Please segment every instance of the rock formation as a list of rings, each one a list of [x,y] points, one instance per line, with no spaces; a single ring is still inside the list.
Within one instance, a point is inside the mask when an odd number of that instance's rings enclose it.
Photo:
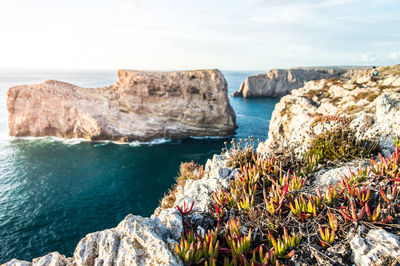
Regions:
[[[91,140],[111,140],[127,142],[134,140],[145,141],[156,138],[179,138],[193,136],[217,136],[233,134],[236,128],[234,112],[229,103],[227,92],[227,84],[222,73],[217,70],[210,70],[175,72],[152,72],[122,70],[118,71],[119,81],[108,87],[94,89],[77,87],[73,85],[57,81],[47,81],[41,84],[16,86],[9,89],[7,93],[7,106],[9,113],[9,136],[53,136],[65,138],[85,138]]]
[[[30,262],[13,259],[5,265],[167,265],[182,265],[182,261],[177,257],[174,248],[184,227],[183,219],[175,207],[195,202],[193,211],[185,219],[196,224],[210,225],[215,224],[209,213],[213,200],[212,193],[223,188],[227,191],[231,182],[245,176],[237,168],[227,167],[230,153],[226,151],[225,155],[216,155],[206,163],[203,177],[198,180],[188,180],[182,185],[177,185],[172,203],[165,197],[150,219],[129,215],[115,228],[89,234],[78,243],[72,258],[68,258],[56,252],[51,253]],[[319,132],[330,129],[315,127],[316,119],[332,126],[341,116],[348,117],[352,121],[351,125],[360,139],[364,136],[378,137],[385,153],[390,153],[389,146],[392,134],[398,134],[400,125],[399,117],[400,107],[400,67],[387,69],[389,74],[375,80],[365,76],[352,81],[328,80],[308,82],[304,88],[293,91],[291,95],[284,97],[275,110],[271,121],[269,139],[258,146],[259,156],[271,154],[283,149],[288,153],[301,153],[308,145],[307,140]],[[367,223],[349,223],[345,225],[352,228],[347,235],[341,237],[343,241],[336,241],[324,249],[317,250],[312,254],[308,252],[306,243],[296,251],[312,259],[319,265],[353,264],[358,265],[394,265],[399,262],[400,250],[400,242],[398,234],[388,232],[390,227],[379,228],[379,223],[372,226]],[[341,181],[343,174],[353,171],[366,162],[362,158],[337,165],[325,165],[305,181],[314,190],[316,186],[323,188]],[[298,254],[291,258],[291,263],[300,265],[305,262]],[[372,171],[368,171],[365,178],[377,177]],[[197,227],[197,233],[201,235],[205,228]],[[310,241],[317,243],[317,236],[313,234]],[[379,191],[373,191],[370,196],[379,195]],[[228,216],[237,214],[237,210],[232,210]],[[292,215],[289,220],[295,220]]]
[[[293,68],[291,69],[274,69],[269,71],[265,74],[261,74],[247,77],[245,81],[240,86],[239,90],[233,93],[233,97],[241,97],[245,98],[260,97],[280,97],[289,94],[294,89],[302,87],[306,81],[335,78],[341,78],[353,76],[356,73],[365,73],[366,69],[326,68]]]
[[[400,67],[395,66],[390,68],[381,69],[382,76],[376,79],[368,75],[357,76],[353,79],[337,79],[313,81],[306,83],[304,87],[293,91],[290,95],[284,96],[276,106],[272,114],[267,141],[258,148],[259,152],[275,153],[279,151],[292,150],[299,156],[307,149],[310,142],[314,137],[324,131],[332,129],[338,119],[347,119],[351,121],[349,127],[355,131],[358,138],[376,139],[386,155],[393,151],[392,139],[394,134],[399,134],[400,130],[399,118],[400,114]]]

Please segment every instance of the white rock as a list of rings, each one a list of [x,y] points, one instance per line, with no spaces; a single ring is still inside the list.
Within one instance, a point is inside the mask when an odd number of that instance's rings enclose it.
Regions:
[[[318,186],[321,190],[321,191],[326,187],[331,185],[335,185],[336,183],[341,181],[341,177],[343,177],[343,174],[348,174],[349,172],[349,167],[347,166],[342,166],[344,167],[335,168],[328,170],[322,170],[316,173],[315,174],[315,181]],[[350,168],[351,171],[355,171],[357,169],[355,168]]]
[[[34,259],[33,260],[33,266],[61,266],[72,265],[65,256],[57,252],[53,252],[46,255],[45,256]]]
[[[307,150],[312,139],[323,132],[329,131],[341,124],[334,120],[338,117],[347,118],[351,121],[350,128],[355,130],[356,137],[360,139],[368,138],[379,142],[380,148],[394,152],[392,140],[394,134],[400,131],[400,87],[394,86],[400,76],[383,76],[376,82],[370,82],[362,87],[350,86],[351,80],[347,81],[345,85],[337,84],[330,87],[327,80],[305,82],[304,87],[293,90],[292,94],[282,97],[280,102],[276,104],[271,118],[267,140],[258,146],[257,151],[271,155],[289,150],[293,150],[296,156],[300,157]],[[359,77],[357,82],[365,82],[371,80],[369,76]],[[393,86],[382,91],[379,89],[381,85],[389,83]],[[322,117],[329,121],[316,120]]]
[[[168,230],[158,218],[145,218],[138,216],[129,215],[115,228],[89,234],[79,242],[73,257],[75,263],[79,265],[174,265],[181,265],[180,261],[173,252],[173,241],[168,241]]]
[[[385,265],[388,261],[398,259],[400,258],[400,242],[397,236],[386,231],[382,229],[371,229],[365,238],[361,237],[359,233],[357,234],[349,235],[348,239],[353,253],[353,259],[355,264],[360,266],[375,265]]]
[[[14,259],[12,259],[12,260],[2,265],[7,266],[31,266],[32,264],[31,262],[25,261]]]

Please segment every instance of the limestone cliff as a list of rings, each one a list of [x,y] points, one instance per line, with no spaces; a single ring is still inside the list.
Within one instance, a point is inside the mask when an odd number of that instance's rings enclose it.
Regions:
[[[365,73],[365,69],[328,68],[327,68],[294,68],[290,69],[275,69],[271,70],[266,73],[247,77],[245,81],[241,85],[238,91],[233,92],[233,96],[236,97],[250,98],[255,97],[280,97],[289,94],[294,89],[302,87],[305,82],[313,80],[350,77],[357,73]]]
[[[340,120],[346,119],[350,122],[349,127],[355,131],[358,138],[374,139],[379,141],[380,147],[388,154],[392,146],[392,136],[400,133],[400,66],[380,68],[381,76],[376,79],[368,75],[359,76],[355,75],[353,79],[336,79],[312,81],[306,83],[304,87],[293,91],[288,95],[282,98],[273,111],[269,127],[268,138],[266,142],[259,146],[258,151],[271,154],[288,150],[294,150],[298,157],[306,150],[311,140],[317,135],[336,126]]]
[[[65,138],[84,138],[92,140],[105,140],[128,141],[137,140],[144,141],[156,138],[177,138],[193,136],[215,136],[232,134],[236,128],[234,112],[229,103],[227,92],[227,84],[222,73],[217,70],[210,70],[175,72],[152,72],[122,70],[118,71],[119,81],[108,87],[92,89],[80,87],[57,81],[47,81],[41,84],[16,86],[9,89],[7,93],[7,106],[9,113],[8,127],[10,136],[55,136]]]

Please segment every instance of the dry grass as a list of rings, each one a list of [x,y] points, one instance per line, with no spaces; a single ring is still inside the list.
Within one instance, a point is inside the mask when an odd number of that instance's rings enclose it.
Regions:
[[[176,200],[176,195],[177,189],[176,184],[173,188],[168,191],[168,193],[164,194],[164,196],[160,203],[161,207],[164,209],[171,208],[173,207]]]
[[[254,138],[252,137],[248,137],[250,138],[244,140],[240,139],[237,143],[235,138],[231,142],[231,147],[228,149],[226,146],[223,150],[223,153],[227,151],[230,155],[229,160],[228,158],[227,166],[230,167],[239,168],[237,167],[243,166],[252,161],[254,157],[256,154],[254,148]],[[226,142],[225,145],[227,144]]]
[[[201,179],[204,175],[204,173],[203,166],[195,163],[196,162],[192,161],[190,162],[185,162],[180,164],[180,171],[178,177],[176,177],[176,183],[173,188],[168,191],[168,193],[164,194],[164,196],[160,203],[160,206],[165,209],[167,208],[171,208],[173,207],[176,200],[176,196],[175,195],[177,191],[178,187],[184,187],[186,183],[187,180],[197,180]]]
[[[180,167],[180,171],[179,175],[176,179],[178,185],[180,186],[184,186],[187,180],[197,180],[201,179],[204,175],[204,170],[202,165],[197,164],[193,161],[189,162],[181,163]]]
[[[357,101],[361,101],[359,100],[365,99],[370,102],[374,101],[380,94],[380,93],[372,91],[365,91],[367,92],[362,92],[355,96],[354,95],[354,99]]]

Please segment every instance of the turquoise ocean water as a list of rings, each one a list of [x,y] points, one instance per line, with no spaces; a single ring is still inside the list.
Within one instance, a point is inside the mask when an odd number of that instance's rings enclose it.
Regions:
[[[269,120],[275,104],[280,100],[276,98],[247,100],[239,98],[230,98],[231,104],[235,111],[239,128],[236,135],[225,138],[192,138],[177,140],[158,140],[148,143],[119,144],[82,142],[75,140],[56,140],[52,138],[43,139],[17,140],[7,137],[7,128],[6,92],[9,87],[20,84],[40,83],[51,78],[86,87],[98,87],[112,84],[118,79],[115,72],[91,73],[32,73],[0,72],[0,264],[14,258],[29,260],[55,250],[70,257],[78,241],[88,233],[114,227],[129,213],[145,216],[151,215],[165,192],[171,187],[177,174],[180,162],[193,160],[202,164],[215,153],[220,153],[225,141],[229,141],[232,137],[244,138],[250,135],[265,140],[268,130]],[[223,72],[228,83],[230,94],[237,89],[246,76],[261,72],[227,72]]]

